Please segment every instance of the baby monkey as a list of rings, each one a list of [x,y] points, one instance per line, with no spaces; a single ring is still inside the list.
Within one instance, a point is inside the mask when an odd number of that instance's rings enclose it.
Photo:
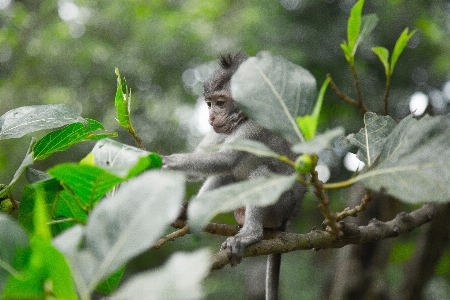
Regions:
[[[266,157],[259,157],[249,153],[235,150],[224,149],[213,152],[203,150],[207,146],[230,143],[238,139],[250,139],[263,143],[277,153],[288,157],[294,161],[296,156],[291,150],[291,145],[284,139],[250,120],[238,106],[231,94],[230,82],[232,76],[246,57],[241,52],[233,55],[225,55],[220,58],[220,67],[206,82],[204,86],[204,98],[209,110],[209,122],[213,130],[207,134],[194,152],[185,154],[175,154],[163,157],[163,168],[183,171],[191,178],[207,178],[200,189],[199,194],[236,182],[266,176],[272,173],[291,175],[295,170],[287,164],[275,159]],[[235,266],[242,261],[244,250],[247,246],[260,241],[263,237],[263,228],[270,228],[284,230],[289,219],[298,210],[306,190],[304,186],[297,182],[292,189],[282,194],[278,201],[273,205],[265,207],[248,206],[244,208],[237,209],[234,213],[236,220],[242,227],[237,235],[227,238],[220,249],[226,249],[231,266]],[[279,271],[281,259],[281,254],[273,254],[268,257],[266,280],[266,299],[277,299]]]

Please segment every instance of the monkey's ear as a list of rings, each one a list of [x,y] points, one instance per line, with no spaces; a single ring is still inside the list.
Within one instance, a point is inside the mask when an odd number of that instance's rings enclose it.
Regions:
[[[230,53],[222,55],[221,54],[220,60],[220,64],[221,68],[226,69],[227,69],[231,68],[233,60],[233,58]]]
[[[240,64],[246,59],[246,55],[241,52],[237,52],[233,57],[230,53],[220,56],[220,65],[222,69],[234,69],[233,72],[237,69]]]

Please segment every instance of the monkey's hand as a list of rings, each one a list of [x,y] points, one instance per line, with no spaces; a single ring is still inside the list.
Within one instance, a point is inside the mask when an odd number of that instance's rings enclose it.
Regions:
[[[244,251],[247,246],[255,243],[263,239],[263,230],[262,226],[256,226],[256,228],[252,226],[244,226],[240,232],[234,236],[227,238],[225,242],[221,246],[221,250],[227,250],[227,254],[230,261],[230,265],[233,267],[241,263],[243,257]]]

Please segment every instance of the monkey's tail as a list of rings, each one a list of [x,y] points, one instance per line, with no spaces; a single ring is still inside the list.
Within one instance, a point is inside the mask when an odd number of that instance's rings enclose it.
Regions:
[[[280,272],[281,260],[281,253],[276,253],[268,255],[266,275],[266,300],[277,300],[278,298],[279,276]]]

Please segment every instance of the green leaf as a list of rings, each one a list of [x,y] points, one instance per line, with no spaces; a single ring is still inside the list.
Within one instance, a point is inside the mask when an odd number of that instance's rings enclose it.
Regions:
[[[115,291],[121,280],[125,270],[125,267],[122,267],[111,275],[105,280],[99,284],[96,288],[96,291],[98,291],[104,294],[109,294]]]
[[[40,237],[34,237],[31,241],[31,254],[28,265],[21,272],[20,276],[15,277],[11,276],[8,281],[1,298],[5,300],[12,299],[46,299],[46,295],[50,294],[54,294],[56,299],[61,299],[74,300],[78,299],[74,290],[74,286],[69,268],[64,257],[51,245],[49,241],[41,239]]]
[[[352,50],[346,42],[343,42],[340,46],[344,53],[346,60],[351,64],[349,65],[353,65],[354,59],[354,57],[352,53]]]
[[[352,53],[355,53],[356,44],[360,33],[361,23],[361,19],[362,11],[364,3],[364,0],[360,0],[352,7],[348,21],[347,28],[347,35],[348,45],[349,51],[350,49]]]
[[[310,139],[314,138],[319,120],[319,117],[323,102],[324,97],[327,87],[331,80],[331,78],[327,78],[322,85],[313,111],[312,116],[308,115],[297,117],[297,123],[303,134],[306,140],[310,140]]]
[[[202,249],[191,253],[183,253],[179,252],[172,255],[166,263],[158,270],[147,271],[131,278],[111,296],[115,299],[143,299],[151,295],[151,299],[180,299],[189,300],[202,299],[206,296],[201,284],[208,274],[211,264],[209,251]]]
[[[229,149],[248,152],[261,157],[267,157],[280,158],[280,155],[270,149],[269,147],[262,143],[254,140],[242,139],[238,139],[232,142],[218,145],[209,146],[204,149],[208,150],[212,150]]]
[[[411,31],[413,32],[408,33],[409,29],[407,27],[401,34],[396,43],[392,54],[390,68],[390,75],[392,75],[394,70],[394,68],[399,57],[403,51],[407,44],[409,40],[414,34],[416,30]]]
[[[100,201],[91,212],[86,227],[76,226],[58,235],[53,242],[68,258],[76,283],[77,288],[81,298],[86,297],[95,289],[98,284],[120,268],[128,261],[137,255],[149,249],[160,237],[168,225],[174,221],[179,214],[184,196],[184,178],[180,173],[156,171],[149,171],[122,184],[114,196]],[[83,239],[83,246],[79,249],[79,243]]]
[[[24,249],[28,248],[29,244],[29,240],[26,233],[12,218],[5,214],[0,213],[0,254],[0,296],[10,275],[17,276],[21,268],[20,264],[19,256],[25,257]]]
[[[372,50],[379,58],[383,65],[385,69],[385,73],[388,78],[391,74],[390,73],[389,56],[389,52],[386,48],[382,47],[373,47]]]
[[[275,174],[268,177],[262,177],[225,186],[202,194],[190,200],[188,213],[189,225],[192,230],[196,231],[200,230],[215,216],[220,213],[232,211],[236,209],[247,205],[260,206],[265,206],[273,204],[278,200],[282,193],[291,188],[297,178],[297,174],[289,176]]]
[[[295,153],[299,153],[316,154],[325,149],[330,147],[333,140],[338,137],[343,135],[345,131],[343,127],[338,127],[317,136],[311,140],[304,143],[300,143],[292,147],[292,149]]]
[[[299,115],[310,114],[314,102],[316,91],[316,82],[314,77],[307,70],[288,61],[281,57],[273,56],[268,52],[261,52],[255,57],[251,57],[244,62],[233,76],[231,80],[231,91],[236,101],[247,116],[266,128],[273,131],[293,143],[305,140],[296,122],[295,118]]]
[[[2,299],[43,299],[46,294],[50,293],[54,294],[57,299],[77,299],[74,289],[70,271],[64,257],[50,244],[51,236],[47,223],[48,219],[47,213],[42,195],[38,193],[35,199],[34,222],[34,232],[30,243],[31,253],[28,263],[19,276],[11,276],[8,281],[4,290]]]
[[[30,234],[35,231],[34,226],[33,220],[35,204],[35,200],[39,192],[44,200],[46,204],[46,209],[49,213],[51,218],[55,217],[54,216],[54,211],[59,199],[62,188],[57,180],[52,178],[44,181],[37,182],[27,185],[23,189],[22,196],[18,212],[18,218],[19,222]]]
[[[56,166],[48,170],[49,174],[59,181],[66,191],[71,195],[72,201],[74,201],[84,210],[88,211],[109,191],[115,186],[122,182],[124,180],[98,167],[86,165],[78,164],[64,163]]]
[[[93,149],[92,152],[94,156],[95,165],[122,178],[129,178],[147,169],[160,168],[162,164],[162,159],[158,154],[149,152],[124,144],[109,139],[105,139],[98,142]]]
[[[117,119],[120,125],[125,128],[129,130],[133,128],[131,122],[130,115],[131,95],[131,91],[128,90],[125,78],[121,79],[119,70],[116,67],[115,72],[117,76],[117,87],[115,99],[115,105],[117,113]]]
[[[69,106],[62,104],[56,104],[52,105],[41,105],[20,107],[9,111],[0,117],[0,139],[17,138],[21,137],[28,133],[35,132],[40,130],[57,128],[72,123],[78,122],[87,123],[84,119]]]
[[[366,15],[361,18],[361,30],[356,41],[352,51],[353,56],[356,52],[358,45],[373,31],[377,24],[379,20],[379,18],[374,14],[368,14],[370,15]]]
[[[102,124],[94,120],[86,119],[89,125],[87,125],[80,123],[74,123],[45,135],[42,139],[38,141],[34,147],[34,160],[41,160],[46,158],[57,151],[64,151],[73,145],[83,141],[92,140],[99,140],[108,137],[117,136],[117,133],[113,133],[103,132],[104,128]]]
[[[45,205],[45,201],[42,192],[39,190],[35,198],[35,203],[33,219],[34,225],[34,229],[33,236],[38,238],[42,240],[51,241],[51,234],[47,223],[49,219]]]
[[[356,181],[361,181],[367,187],[374,190],[382,190],[395,197],[407,203],[422,203],[432,201],[448,202],[450,198],[450,146],[450,119],[446,116],[438,116],[434,117],[426,116],[418,121],[410,116],[400,122],[388,137],[380,155],[379,162],[375,167],[368,172],[355,178]]]
[[[379,155],[389,134],[390,134],[397,124],[390,116],[378,116],[372,112],[367,112],[364,116],[364,127],[356,134],[351,134],[346,137],[342,137],[340,140],[341,145],[345,150],[350,151],[355,146],[358,148],[357,157],[370,167]]]

